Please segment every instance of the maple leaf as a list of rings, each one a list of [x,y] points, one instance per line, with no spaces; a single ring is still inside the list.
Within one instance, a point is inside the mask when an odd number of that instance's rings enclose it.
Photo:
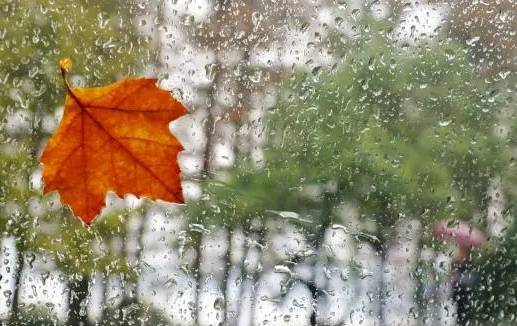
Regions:
[[[63,59],[60,65],[67,93],[63,117],[57,130],[47,144],[39,160],[43,167],[44,193],[58,190],[64,204],[68,204],[75,215],[85,223],[90,224],[100,212],[104,204],[106,193],[111,190],[120,196],[130,193],[139,196],[179,203],[184,203],[182,193],[177,155],[184,147],[170,132],[168,126],[170,122],[186,114],[187,110],[183,105],[172,97],[170,93],[157,87],[155,79],[140,78],[136,79],[124,79],[106,86],[89,88],[71,88],[66,79],[66,72],[71,68],[71,60]]]

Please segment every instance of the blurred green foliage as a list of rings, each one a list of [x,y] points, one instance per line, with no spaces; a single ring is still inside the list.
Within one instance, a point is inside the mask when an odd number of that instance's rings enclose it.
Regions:
[[[480,76],[468,58],[468,51],[454,43],[434,44],[411,51],[402,49],[383,37],[374,37],[355,43],[347,49],[340,64],[331,72],[299,72],[279,91],[280,102],[268,113],[266,125],[268,139],[264,169],[256,169],[251,162],[239,162],[239,166],[221,181],[207,181],[206,194],[201,201],[190,205],[190,216],[206,223],[246,224],[251,218],[267,214],[269,210],[302,212],[313,210],[325,211],[324,206],[334,207],[345,201],[354,203],[360,210],[362,217],[375,220],[379,226],[389,226],[399,219],[418,218],[427,223],[443,218],[470,219],[475,212],[484,211],[486,204],[485,195],[490,179],[506,170],[510,161],[510,152],[505,139],[497,136],[494,130],[504,100],[498,95],[496,83]],[[329,224],[333,217],[328,215],[326,220],[312,214],[314,224]]]
[[[263,166],[258,168],[250,159],[239,161],[235,169],[220,174],[205,182],[202,199],[187,206],[188,215],[196,222],[248,228],[257,218],[272,218],[298,224],[316,244],[321,242],[321,230],[333,223],[356,225],[357,221],[344,219],[338,212],[342,203],[352,204],[360,213],[359,226],[375,233],[384,243],[393,237],[393,226],[397,222],[416,218],[422,221],[426,230],[439,219],[467,220],[482,228],[486,226],[479,216],[486,214],[489,201],[487,191],[494,178],[502,179],[501,194],[511,204],[516,198],[516,175],[513,150],[515,146],[515,123],[510,105],[514,102],[512,81],[481,74],[468,49],[453,41],[428,44],[412,48],[405,48],[382,36],[364,37],[339,49],[342,59],[330,72],[320,69],[298,72],[279,88],[279,103],[267,112],[264,131],[267,136]],[[483,251],[477,268],[482,276],[467,309],[468,319],[482,323],[514,319],[516,288],[512,282],[517,254],[514,232],[507,232],[509,238]],[[442,248],[428,231],[423,240],[433,247]],[[510,209],[507,219],[516,214]]]
[[[163,313],[143,304],[132,304],[132,305],[112,310],[108,310],[105,318],[97,325],[116,326],[120,326],[140,324],[146,324],[155,326],[170,325],[168,321],[163,315]],[[64,325],[64,323],[58,319],[53,314],[51,307],[44,307],[30,306],[17,316],[17,320],[13,321],[13,325],[36,326]]]
[[[473,256],[467,263],[467,267],[475,277],[476,281],[469,290],[466,297],[465,320],[470,321],[470,325],[480,325],[497,324],[507,320],[515,323],[517,302],[517,224],[514,222],[512,226],[507,230],[507,235],[496,245]]]

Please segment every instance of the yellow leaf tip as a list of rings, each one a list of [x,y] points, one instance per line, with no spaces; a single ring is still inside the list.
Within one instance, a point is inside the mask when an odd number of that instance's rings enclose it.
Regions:
[[[67,72],[71,69],[72,65],[72,62],[70,58],[64,58],[59,61],[59,63],[60,69],[66,72]]]

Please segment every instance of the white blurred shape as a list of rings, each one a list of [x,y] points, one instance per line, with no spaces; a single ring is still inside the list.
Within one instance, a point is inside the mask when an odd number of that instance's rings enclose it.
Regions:
[[[12,113],[9,113],[6,117],[5,130],[9,135],[13,136],[26,134],[30,132],[32,121],[32,114],[27,110],[17,110]]]
[[[400,45],[403,44],[416,45],[423,42],[427,42],[439,35],[440,27],[444,25],[448,12],[448,8],[444,5],[417,4],[408,8],[401,18],[400,22],[394,30],[393,34],[394,38]]]
[[[312,302],[313,301],[311,293],[306,285],[296,281],[290,285],[288,289],[282,290],[286,285],[288,275],[270,271],[263,274],[261,278],[259,279],[255,296],[255,308],[253,325],[289,326],[287,325],[299,326],[310,325],[310,319],[313,311]],[[288,292],[283,294],[284,290]]]

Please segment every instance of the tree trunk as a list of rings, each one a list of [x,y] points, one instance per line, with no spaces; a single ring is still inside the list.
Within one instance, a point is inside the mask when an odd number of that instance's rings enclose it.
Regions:
[[[224,259],[224,269],[222,282],[221,287],[222,292],[224,300],[224,306],[222,312],[223,316],[222,319],[223,323],[227,322],[227,317],[226,313],[228,306],[228,279],[230,271],[231,265],[231,261],[232,241],[233,230],[230,226],[227,229],[227,238],[226,240],[228,244],[228,248],[225,254]]]
[[[123,310],[132,310],[128,307],[138,304],[138,274],[134,280],[122,278],[123,298],[119,306],[115,308],[118,315],[118,322],[122,325],[128,323],[135,317],[134,314],[128,316]],[[144,227],[144,217],[147,212],[148,203],[146,203],[142,213],[132,218],[138,219],[138,228],[135,233],[137,239],[138,247],[134,257],[130,257],[126,243],[127,239],[124,240],[123,248],[124,248],[127,261],[133,260],[135,268],[140,272],[140,264],[144,243],[143,245]]]
[[[333,206],[332,195],[326,192],[323,197],[323,206],[321,212],[321,225],[319,229],[315,232],[315,236],[313,239],[314,244],[315,252],[319,253],[321,250],[321,245],[323,241],[328,224],[330,225]],[[312,270],[314,271],[314,275],[312,281],[306,283],[307,286],[311,293],[312,298],[313,312],[310,318],[310,325],[317,325],[317,307],[318,301],[320,297],[320,292],[316,285],[316,265],[319,261],[319,254],[312,264]]]
[[[15,277],[15,285],[12,293],[11,308],[11,313],[9,319],[9,325],[17,325],[19,318],[19,291],[21,284],[21,280],[22,274],[24,267],[24,258],[22,252],[17,245],[16,256],[16,264]]]
[[[87,313],[87,302],[89,286],[89,277],[84,277],[80,280],[76,280],[70,284],[69,301],[69,324],[78,326],[85,325],[89,325]]]
[[[103,274],[101,274],[102,282],[102,287],[103,285],[102,292],[101,310],[99,318],[99,324],[106,319],[107,315],[107,308],[108,302],[107,298],[108,290],[108,277]]]

